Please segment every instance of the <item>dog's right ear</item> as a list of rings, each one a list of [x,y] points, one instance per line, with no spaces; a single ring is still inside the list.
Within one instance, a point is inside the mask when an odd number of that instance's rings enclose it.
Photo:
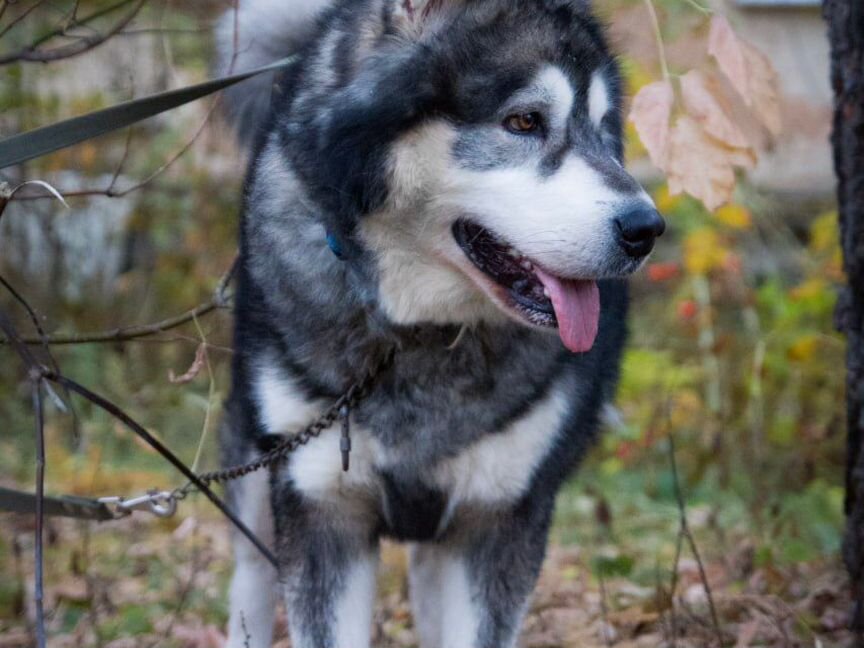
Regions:
[[[592,0],[547,0],[547,7],[554,9],[565,7],[578,14],[589,14],[593,12],[593,5]]]

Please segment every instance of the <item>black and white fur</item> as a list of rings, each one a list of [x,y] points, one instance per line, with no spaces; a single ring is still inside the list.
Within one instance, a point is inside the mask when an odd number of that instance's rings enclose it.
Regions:
[[[600,29],[581,0],[242,0],[239,15],[227,14],[220,23],[221,59],[241,70],[297,52],[298,62],[277,79],[258,79],[230,90],[229,102],[243,137],[255,142],[244,194],[237,296],[233,385],[223,432],[224,462],[233,465],[257,454],[262,436],[298,430],[341,394],[379,354],[398,347],[395,361],[352,414],[351,469],[343,473],[336,427],[297,451],[276,472],[253,474],[232,486],[232,504],[247,523],[276,549],[278,574],[243,538],[235,539],[237,566],[230,593],[230,647],[269,647],[277,595],[285,598],[294,648],[363,648],[369,646],[379,538],[389,537],[410,543],[410,590],[422,648],[499,648],[513,645],[543,558],[556,492],[595,438],[600,410],[613,393],[625,334],[626,284],[622,278],[639,267],[651,245],[637,255],[622,248],[622,219],[640,210],[653,212],[650,200],[621,166],[620,80]],[[598,336],[590,353],[570,354],[555,334],[516,315],[501,288],[471,262],[452,234],[455,221],[466,217],[500,237],[521,255],[564,277],[599,279],[601,310]],[[516,134],[501,126],[509,114],[542,113],[542,133]]]

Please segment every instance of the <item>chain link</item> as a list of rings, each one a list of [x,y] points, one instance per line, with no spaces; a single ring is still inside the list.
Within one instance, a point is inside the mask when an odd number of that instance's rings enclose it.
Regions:
[[[384,355],[378,363],[368,370],[366,374],[356,382],[315,420],[301,430],[289,435],[285,435],[274,447],[253,461],[219,470],[201,473],[196,476],[207,486],[213,484],[224,484],[262,469],[271,467],[283,461],[288,455],[318,436],[347,413],[368,394],[370,388],[379,374],[392,363],[395,353],[392,349]],[[176,502],[182,501],[190,494],[199,490],[191,481],[183,486],[172,490],[169,497]]]
[[[214,484],[224,484],[262,469],[274,466],[284,460],[288,455],[315,438],[341,418],[343,423],[341,446],[343,469],[348,470],[348,455],[350,451],[349,418],[351,409],[366,396],[379,374],[391,364],[395,355],[395,350],[390,350],[356,382],[320,415],[303,429],[288,435],[273,435],[283,437],[274,447],[252,461],[223,469],[197,474],[197,478],[207,486]],[[159,517],[170,517],[176,512],[177,504],[200,489],[191,481],[171,491],[150,491],[146,494],[136,498],[102,497],[97,502],[108,506],[115,519],[128,516],[135,511],[147,511]]]

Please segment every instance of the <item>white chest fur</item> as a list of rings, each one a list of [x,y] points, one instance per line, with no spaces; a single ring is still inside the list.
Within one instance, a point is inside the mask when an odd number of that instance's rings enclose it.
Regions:
[[[545,398],[537,403],[522,416],[500,432],[485,436],[455,457],[437,465],[433,473],[434,484],[450,495],[452,504],[467,503],[500,504],[517,498],[525,491],[536,468],[550,450],[560,432],[561,425],[567,412],[568,402],[567,396],[562,386],[558,385],[553,388]]]
[[[503,430],[483,437],[456,456],[432,465],[423,477],[429,485],[447,493],[450,512],[461,503],[499,505],[519,497],[528,486],[536,468],[551,449],[560,431],[569,401],[566,385],[558,384],[551,388],[546,396]],[[308,498],[345,503],[352,498],[366,498],[378,492],[378,469],[390,466],[400,459],[389,454],[362,426],[352,425],[351,469],[343,473],[339,448],[340,430],[335,426],[323,432],[320,437],[301,447],[293,454],[286,475]],[[270,433],[290,433],[309,423],[328,403],[305,400],[289,378],[271,366],[258,372],[256,393],[262,419]]]

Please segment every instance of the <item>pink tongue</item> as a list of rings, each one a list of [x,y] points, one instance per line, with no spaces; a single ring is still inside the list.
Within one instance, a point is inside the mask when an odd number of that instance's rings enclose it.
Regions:
[[[570,280],[558,278],[535,267],[535,272],[549,293],[558,323],[560,337],[566,348],[573,352],[579,353],[589,351],[593,346],[598,330],[600,309],[599,292],[596,282],[589,280]]]

